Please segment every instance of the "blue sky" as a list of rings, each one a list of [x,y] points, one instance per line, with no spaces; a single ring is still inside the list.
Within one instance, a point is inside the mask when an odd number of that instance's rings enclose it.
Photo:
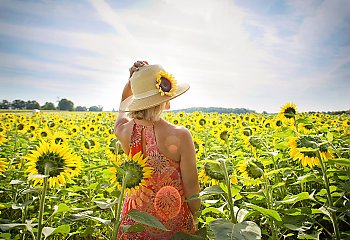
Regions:
[[[189,107],[243,107],[259,111],[278,112],[281,106],[289,102],[294,102],[300,111],[350,110],[350,0],[251,0],[247,1],[217,0],[149,0],[129,1],[125,0],[57,1],[50,0],[32,1],[0,0],[0,100],[37,100],[41,105],[47,101],[56,103],[59,98],[66,98],[81,106],[103,105],[104,110],[118,109],[122,90],[128,78],[128,68],[137,60],[147,60],[152,64],[160,64],[179,81],[187,81],[191,86],[190,91],[172,101],[172,108],[177,109]]]

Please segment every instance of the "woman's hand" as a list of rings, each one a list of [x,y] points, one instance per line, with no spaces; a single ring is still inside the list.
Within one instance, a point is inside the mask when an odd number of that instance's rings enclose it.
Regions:
[[[129,68],[130,76],[129,78],[131,78],[134,72],[138,71],[140,68],[146,65],[149,65],[147,61],[138,61],[134,63],[132,67]]]

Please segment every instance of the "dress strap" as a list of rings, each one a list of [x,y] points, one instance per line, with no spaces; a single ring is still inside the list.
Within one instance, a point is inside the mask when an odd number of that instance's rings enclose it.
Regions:
[[[142,133],[143,129],[144,129],[142,125],[138,125],[134,120],[134,123],[131,137],[130,146],[130,151],[133,157],[136,153],[142,151]]]

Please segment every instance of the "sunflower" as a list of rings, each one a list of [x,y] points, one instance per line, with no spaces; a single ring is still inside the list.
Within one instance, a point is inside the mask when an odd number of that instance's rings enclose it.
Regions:
[[[253,128],[249,126],[244,126],[246,127],[241,128],[240,132],[243,137],[247,137],[252,136],[255,132]]]
[[[194,136],[193,138],[194,148],[195,146],[196,158],[199,159],[200,159],[202,155],[204,152],[204,143],[201,139],[201,138]]]
[[[181,120],[179,118],[175,117],[173,118],[172,118],[171,122],[175,125],[179,125]]]
[[[284,118],[280,115],[277,115],[272,121],[272,128],[274,129],[278,129],[284,126],[283,119]]]
[[[173,76],[167,72],[159,71],[157,76],[156,85],[157,88],[162,96],[166,95],[168,96],[172,96],[175,94],[177,86],[176,87],[177,83]]]
[[[95,138],[88,138],[84,140],[81,145],[84,152],[85,153],[87,154],[95,152],[99,150],[100,144]]]
[[[186,118],[186,113],[183,111],[181,111],[177,113],[177,116],[180,118]]]
[[[222,144],[227,143],[231,134],[229,131],[229,129],[225,128],[223,128],[219,130],[217,134],[219,142]]]
[[[290,119],[294,118],[297,113],[297,109],[296,104],[292,103],[288,103],[283,106],[282,105],[280,112],[278,113],[288,119]]]
[[[203,179],[202,180],[205,185],[216,185],[218,184],[225,179],[225,176],[219,162],[206,162],[203,167],[203,168],[199,173],[199,179]],[[231,161],[226,161],[226,166],[228,175],[231,175],[233,172],[233,165]]]
[[[350,127],[350,118],[346,119],[344,119],[342,125],[342,126],[346,127]]]
[[[205,126],[207,124],[207,120],[203,117],[201,119],[200,117],[197,121],[197,123],[201,126]]]
[[[5,158],[0,158],[0,174],[5,171],[8,165],[8,161],[7,163]]]
[[[4,134],[6,131],[5,125],[4,127],[0,122],[0,134]]]
[[[309,123],[299,123],[298,126],[298,130],[300,133],[307,134],[311,134],[314,128],[313,124]]]
[[[238,163],[238,169],[240,172],[243,179],[245,185],[258,185],[262,183],[262,180],[264,172],[264,168],[263,164],[260,160],[256,159],[245,159],[247,160],[243,160],[239,165]]]
[[[82,162],[79,156],[75,154],[70,152],[70,150],[67,146],[56,144],[50,144],[47,142],[41,142],[39,146],[26,157],[27,162],[26,165],[29,168],[25,171],[31,175],[45,175],[45,170],[47,167],[49,171],[48,173],[49,187],[59,186],[63,185],[67,182],[71,181],[71,179],[79,174],[81,170],[82,166]],[[42,178],[32,178],[34,185],[44,182]]]
[[[317,136],[303,135],[296,137],[291,137],[289,141],[290,150],[290,154],[294,160],[300,160],[302,165],[305,167],[308,166],[312,168],[313,167],[320,164],[320,159],[318,158],[317,151],[319,151],[322,158],[325,160],[332,158],[332,154],[330,150],[329,146],[326,142],[322,142]]]
[[[66,134],[65,134],[61,131],[55,133],[49,137],[51,141],[55,144],[66,144],[68,142],[68,138]]]
[[[250,136],[246,138],[245,137],[245,142],[247,146],[259,149],[263,146],[262,140],[258,137],[254,135],[253,135],[251,136]]]
[[[264,130],[269,130],[272,126],[272,121],[268,119],[266,119],[264,120],[262,125]]]
[[[147,166],[148,157],[144,158],[141,151],[133,156],[129,152],[129,157],[124,161],[118,160],[114,161],[118,168],[122,169],[126,172],[125,185],[125,191],[130,195],[138,194],[140,189],[142,191],[146,185],[146,180],[150,178],[153,172],[153,168]],[[123,178],[123,173],[118,171],[116,167],[111,167],[110,171],[112,174],[111,179],[114,186],[121,190]]]
[[[7,141],[8,140],[4,135],[0,133],[0,144],[1,144]]]
[[[41,129],[37,129],[36,132],[36,134],[35,134],[38,140],[39,139],[49,139],[52,134],[51,130],[46,126],[45,127]]]

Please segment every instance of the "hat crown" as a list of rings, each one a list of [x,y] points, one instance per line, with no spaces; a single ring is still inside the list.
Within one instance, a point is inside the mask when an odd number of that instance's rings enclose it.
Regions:
[[[138,70],[139,71],[134,72],[131,78],[130,77],[131,88],[135,98],[142,98],[142,96],[149,95],[154,95],[158,93],[158,90],[156,86],[157,78],[159,71],[164,71],[164,69],[159,65],[146,65],[142,67]]]

